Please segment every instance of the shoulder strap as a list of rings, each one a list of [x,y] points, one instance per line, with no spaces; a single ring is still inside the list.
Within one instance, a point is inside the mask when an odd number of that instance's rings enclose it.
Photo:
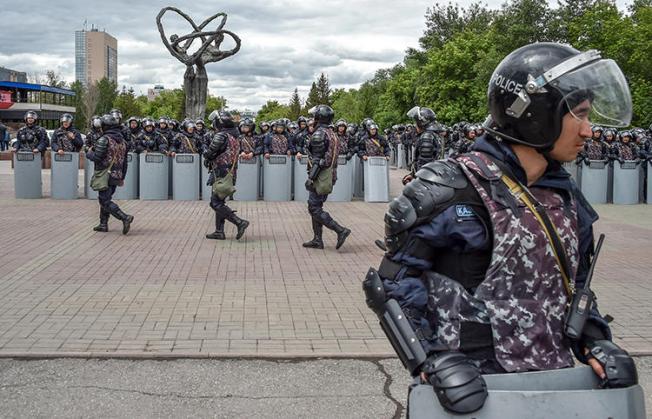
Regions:
[[[552,247],[555,259],[560,268],[566,291],[569,296],[573,296],[574,288],[571,279],[571,275],[567,255],[560,238],[557,230],[546,213],[544,208],[531,193],[528,188],[524,186],[517,180],[510,177],[504,169],[501,180],[509,189],[512,194],[529,208],[543,229]]]

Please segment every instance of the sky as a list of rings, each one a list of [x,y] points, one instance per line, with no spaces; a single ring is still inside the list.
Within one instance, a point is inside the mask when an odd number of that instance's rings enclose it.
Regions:
[[[155,19],[162,7],[177,6],[197,23],[218,12],[228,13],[228,18],[225,28],[237,34],[242,40],[241,50],[237,54],[222,61],[207,65],[210,94],[217,96],[225,96],[229,108],[258,110],[268,99],[287,104],[295,86],[304,101],[312,82],[323,72],[328,75],[332,88],[355,88],[372,77],[376,70],[390,67],[402,61],[406,48],[416,47],[425,27],[425,12],[437,1],[403,0],[368,0],[294,1],[277,0],[257,1],[140,1],[114,0],[101,2],[84,0],[54,1],[28,1],[0,0],[0,66],[43,76],[48,69],[56,70],[66,82],[74,82],[74,31],[82,29],[85,22],[109,33],[118,40],[118,86],[134,87],[136,94],[146,94],[148,89],[159,83],[170,89],[182,86],[185,66],[167,51],[157,29]],[[167,13],[162,21],[168,38],[173,34],[182,36],[191,32],[189,24],[173,13]],[[488,0],[489,7],[497,8],[503,0]],[[457,3],[466,7],[472,0],[465,0]],[[228,41],[224,41],[223,49],[228,48]],[[626,0],[619,0],[621,8]]]

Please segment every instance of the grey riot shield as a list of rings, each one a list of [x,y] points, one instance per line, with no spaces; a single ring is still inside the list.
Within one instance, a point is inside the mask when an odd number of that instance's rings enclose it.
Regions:
[[[614,163],[613,186],[613,204],[637,204],[639,201],[639,161],[626,161],[622,163],[616,161]]]
[[[397,161],[397,167],[400,169],[405,169],[406,167],[406,158],[405,147],[403,144],[399,144],[398,146]]]
[[[258,156],[254,156],[253,158],[249,159],[240,158],[238,164],[236,180],[236,192],[234,195],[234,200],[243,201],[257,201],[259,190],[259,175],[260,169]]]
[[[127,155],[128,170],[122,186],[118,187],[114,195],[113,194],[114,199],[123,200],[129,200],[138,199],[139,161],[138,154],[131,152]]]
[[[294,194],[294,200],[297,201],[307,202],[308,198],[308,192],[305,186],[308,176],[307,171],[308,157],[304,156],[300,159],[294,159],[294,172],[293,176]]]
[[[200,172],[199,168],[200,160],[199,154],[177,154],[172,158],[173,174],[173,200],[192,201],[199,200],[199,190],[198,186],[200,179]]]
[[[268,159],[264,159],[264,165],[263,169],[264,175],[264,201],[291,201],[291,195],[292,160],[290,156],[282,155],[271,155]]]
[[[355,161],[352,173],[353,179],[353,185],[354,189],[353,192],[355,197],[364,198],[364,169],[363,160],[357,157],[352,157]]]
[[[14,161],[14,179],[15,197],[18,199],[37,199],[42,198],[42,180],[41,176],[42,158],[41,153],[23,152],[16,152],[13,157]]]
[[[364,163],[364,194],[365,202],[389,202],[389,170],[388,162],[385,157],[369,157]]]
[[[55,199],[70,200],[78,198],[79,190],[78,180],[79,178],[79,153],[75,152],[65,152],[61,154],[55,152],[51,154],[51,197]]]
[[[471,414],[452,414],[442,408],[431,385],[422,384],[416,378],[408,397],[408,419],[436,418],[443,419],[469,419],[473,418],[494,419],[523,419],[574,418],[589,419],[600,418],[641,419],[645,418],[645,397],[641,386],[637,385],[625,388],[609,389],[601,389],[597,377],[589,366],[544,371],[488,375],[484,375],[489,394],[483,407],[478,411]]]
[[[607,161],[597,160],[591,160],[588,165],[583,164],[582,175],[580,187],[583,194],[589,203],[594,204],[603,204],[607,202],[608,180],[608,176],[609,170]]]
[[[160,153],[142,153],[140,156],[140,165],[139,170],[140,178],[139,187],[141,200],[167,200],[169,186],[168,182],[170,166],[168,161],[168,157]]]
[[[647,183],[647,204],[652,204],[652,181],[649,176],[652,174],[652,161],[648,161],[647,164],[647,176],[648,174]]]
[[[577,164],[577,163],[573,161],[574,162],[569,162],[563,163],[563,168],[567,171],[578,186],[581,184],[582,164]]]
[[[335,202],[348,202],[352,200],[353,192],[353,178],[352,174],[355,158],[348,160],[348,162],[344,156],[338,156],[337,179],[332,192],[328,197],[328,201]]]

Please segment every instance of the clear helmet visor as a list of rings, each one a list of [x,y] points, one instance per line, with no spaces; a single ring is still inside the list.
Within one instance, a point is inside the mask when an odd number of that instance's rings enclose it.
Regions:
[[[412,119],[417,119],[419,116],[420,118],[420,108],[419,106],[415,106],[407,112],[407,116]]]
[[[630,125],[632,114],[632,99],[626,78],[616,63],[609,59],[602,59],[565,74],[549,83],[561,93],[571,114],[579,119],[588,119],[593,124],[612,127],[625,127]],[[588,109],[585,105],[587,100],[590,105]]]

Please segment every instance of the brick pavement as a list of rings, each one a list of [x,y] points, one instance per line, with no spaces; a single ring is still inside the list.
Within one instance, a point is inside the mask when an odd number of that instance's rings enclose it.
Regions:
[[[120,235],[119,222],[111,219],[108,235],[90,231],[98,219],[96,201],[13,200],[13,180],[9,162],[0,162],[0,302],[0,356],[53,354],[80,356],[179,356],[198,357],[219,356],[294,357],[317,356],[383,356],[394,355],[373,314],[365,306],[360,283],[370,264],[376,267],[383,253],[372,243],[383,236],[383,215],[387,204],[329,203],[325,205],[335,218],[354,230],[343,249],[334,251],[334,234],[325,231],[326,250],[309,252],[300,245],[312,235],[305,203],[233,202],[233,207],[252,224],[243,240],[218,242],[203,239],[213,226],[213,214],[206,202],[128,201],[119,203],[137,218],[128,237]],[[648,281],[652,224],[652,207],[642,206],[622,207],[602,206],[597,209],[603,214],[597,230],[609,233],[594,283],[602,310],[616,317],[613,327],[617,342],[634,352],[652,354],[652,327],[650,323],[652,287]],[[392,193],[399,192],[402,171],[391,171]],[[44,170],[44,191],[49,194],[49,174]],[[227,236],[234,237],[234,227],[227,225]]]

